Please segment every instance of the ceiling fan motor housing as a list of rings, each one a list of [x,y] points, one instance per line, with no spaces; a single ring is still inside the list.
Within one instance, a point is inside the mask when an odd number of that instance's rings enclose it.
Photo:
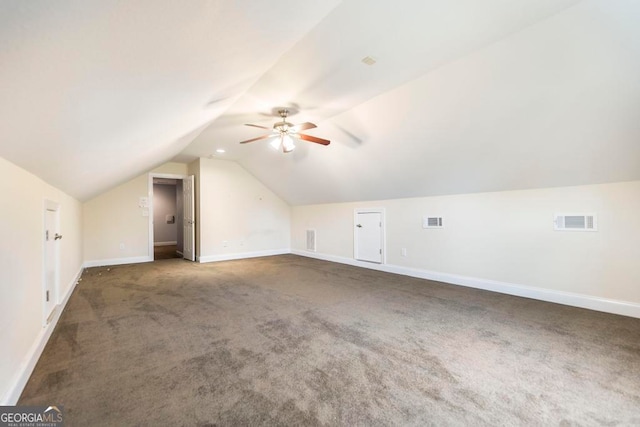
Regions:
[[[290,123],[283,120],[283,122],[281,122],[275,123],[273,127],[275,131],[282,133],[288,133],[288,132],[294,125]]]
[[[282,119],[282,122],[276,123],[275,123],[273,127],[275,131],[279,132],[282,134],[287,134],[289,130],[294,125],[286,121],[288,114],[289,113],[287,109],[280,109],[278,112]]]

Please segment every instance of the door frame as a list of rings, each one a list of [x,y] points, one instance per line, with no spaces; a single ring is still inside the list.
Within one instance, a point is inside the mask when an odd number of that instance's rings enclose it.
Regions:
[[[42,275],[42,300],[43,326],[46,327],[48,323],[48,319],[50,319],[57,309],[59,302],[60,260],[60,249],[55,245],[54,258],[54,263],[55,269],[54,282],[52,285],[52,295],[50,297],[54,306],[51,312],[47,313],[46,297],[47,287],[47,254],[46,241],[47,211],[55,211],[55,232],[60,232],[60,220],[61,208],[59,203],[49,199],[44,199],[43,204],[43,217],[42,238],[43,246],[42,264],[43,268]]]
[[[354,208],[353,235],[353,243],[354,252],[353,254],[354,260],[359,261],[357,257],[358,253],[358,240],[356,224],[358,223],[358,214],[363,213],[379,213],[381,216],[381,220],[382,224],[381,229],[381,247],[382,251],[381,264],[386,264],[386,229],[385,208]],[[360,261],[361,262],[368,262],[366,261]]]
[[[149,233],[148,252],[150,260],[154,261],[154,234],[153,219],[154,215],[153,208],[154,210],[153,189],[153,179],[156,178],[175,179],[184,180],[189,178],[189,175],[174,174],[160,173],[148,173],[148,221]]]

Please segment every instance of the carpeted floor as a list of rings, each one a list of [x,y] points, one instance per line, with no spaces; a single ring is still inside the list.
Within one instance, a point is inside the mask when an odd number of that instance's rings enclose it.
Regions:
[[[64,405],[68,426],[109,425],[441,425],[640,425],[640,320],[372,271],[290,255],[200,265],[179,260],[85,270],[18,404]]]

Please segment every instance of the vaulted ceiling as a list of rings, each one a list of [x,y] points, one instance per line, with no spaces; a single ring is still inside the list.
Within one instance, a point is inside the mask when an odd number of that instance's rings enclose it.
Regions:
[[[197,1],[139,0],[133,2],[42,1],[0,2],[0,155],[83,201],[168,160],[186,161],[211,156],[235,160],[291,204],[351,201],[640,180],[640,7],[640,2],[629,0],[431,0],[368,1],[360,0]],[[267,142],[237,143],[264,133],[243,123],[272,126],[274,107],[290,107],[292,123],[311,121],[319,126],[307,133],[332,140],[328,147],[299,141],[293,154],[274,151]],[[377,61],[371,66],[360,61],[367,56]]]

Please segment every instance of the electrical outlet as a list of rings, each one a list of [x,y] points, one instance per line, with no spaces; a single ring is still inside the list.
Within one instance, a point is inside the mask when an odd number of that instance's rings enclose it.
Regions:
[[[401,251],[401,256],[403,257],[407,257],[407,250],[406,248],[402,248]]]
[[[119,245],[119,249],[122,250],[126,249],[125,248],[125,244],[124,243],[120,243]]]
[[[225,240],[226,241],[222,241],[222,246],[225,248],[229,246],[229,242]]]

